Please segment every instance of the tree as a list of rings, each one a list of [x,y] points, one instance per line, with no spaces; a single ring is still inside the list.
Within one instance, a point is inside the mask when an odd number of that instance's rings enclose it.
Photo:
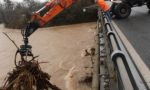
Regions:
[[[4,5],[0,4],[0,23],[2,22],[4,23],[6,27],[11,28],[22,28],[25,24],[26,26],[27,21],[31,18],[32,12],[39,10],[40,8],[44,6],[45,3],[35,2],[37,1],[31,0],[25,0],[21,3],[15,3],[10,0],[4,0]],[[90,12],[83,12],[83,10],[82,9],[87,6],[92,5],[94,2],[94,0],[80,0],[75,4],[73,5],[68,8],[67,8],[47,24],[47,26],[57,25],[68,24],[83,22],[91,21],[96,20],[96,14],[97,14],[95,10],[91,10]],[[46,13],[46,10],[41,13],[41,15],[42,15]]]

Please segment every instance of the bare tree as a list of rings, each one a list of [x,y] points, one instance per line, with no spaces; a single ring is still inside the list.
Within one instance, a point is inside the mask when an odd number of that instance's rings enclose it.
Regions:
[[[0,4],[0,23],[2,22],[4,23],[6,27],[11,28],[22,28],[27,22],[30,18],[32,14],[32,12],[36,11],[46,4],[44,3],[37,2],[33,0],[25,0],[21,3],[15,3],[10,0],[4,0],[4,4]],[[96,16],[95,10],[91,10],[90,12],[84,12],[81,10],[85,7],[94,3],[94,0],[78,0],[80,1],[70,7],[65,9],[65,10],[55,17],[52,21],[47,24],[47,26],[55,25],[68,24],[91,21],[95,20],[97,15]],[[41,13],[41,15],[42,15],[46,13],[46,10]]]

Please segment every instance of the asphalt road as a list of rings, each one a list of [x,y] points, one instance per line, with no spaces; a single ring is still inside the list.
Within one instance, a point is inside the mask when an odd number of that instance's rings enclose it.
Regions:
[[[143,7],[138,7],[132,8],[132,12],[129,18],[122,20],[114,20],[117,25],[118,25],[121,30],[125,35],[133,46],[137,52],[142,58],[146,64],[149,68],[150,70],[150,13],[149,8],[148,10],[146,6],[141,6]]]

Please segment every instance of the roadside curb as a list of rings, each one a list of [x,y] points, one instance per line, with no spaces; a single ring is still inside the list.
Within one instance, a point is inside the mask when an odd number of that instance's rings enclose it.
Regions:
[[[126,48],[128,52],[131,56],[131,57],[133,60],[133,61],[139,70],[139,71],[143,77],[143,79],[145,80],[145,84],[146,82],[148,86],[150,89],[150,70],[149,69],[143,61],[142,59],[133,47],[129,41],[126,37],[121,31],[117,25],[116,25],[114,21],[112,21],[112,23],[115,28],[117,33],[124,44],[124,45]]]

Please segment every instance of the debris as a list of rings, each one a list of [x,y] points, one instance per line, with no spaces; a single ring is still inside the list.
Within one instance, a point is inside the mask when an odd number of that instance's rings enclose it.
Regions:
[[[56,86],[51,84],[49,81],[51,76],[47,73],[42,71],[39,65],[38,61],[34,60],[31,61],[26,61],[21,65],[17,67],[11,72],[8,73],[9,76],[8,77],[6,81],[4,86],[4,90],[48,90],[48,88],[51,88],[53,90],[62,90],[60,89]]]
[[[34,56],[31,49],[33,47],[30,45],[28,45],[28,38],[24,37],[24,45],[22,45],[21,44],[20,49],[13,40],[5,33],[4,33],[9,39],[16,47],[18,49],[15,55],[15,60],[14,60],[16,68],[12,70],[14,71],[8,73],[8,76],[5,83],[3,87],[3,90],[47,90],[51,88],[53,90],[62,90],[60,89],[56,86],[50,83],[49,81],[51,76],[47,73],[42,71],[40,67],[40,63],[36,60],[35,59],[39,56]],[[17,61],[16,59],[17,55],[20,55],[21,57],[17,63]],[[32,57],[33,58],[29,60],[28,57]]]

